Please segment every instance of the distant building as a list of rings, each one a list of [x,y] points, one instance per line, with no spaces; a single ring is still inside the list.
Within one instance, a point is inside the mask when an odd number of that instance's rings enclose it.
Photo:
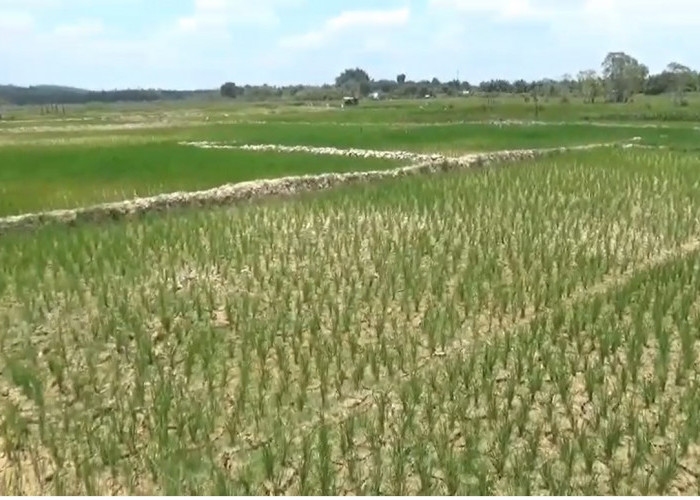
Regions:
[[[370,98],[374,100],[380,100],[381,98],[381,96],[379,92],[374,92],[370,94]]]

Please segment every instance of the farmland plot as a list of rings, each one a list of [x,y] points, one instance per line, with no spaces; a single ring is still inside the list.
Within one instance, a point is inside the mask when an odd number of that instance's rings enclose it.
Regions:
[[[700,390],[697,323],[700,315],[700,187],[697,157],[671,153],[605,150],[529,161],[517,168],[399,180],[347,188],[287,202],[148,217],[142,221],[9,235],[0,240],[1,412],[0,493],[196,493],[557,494],[698,493]]]
[[[69,209],[99,203],[119,201],[177,191],[189,191],[211,188],[224,184],[292,175],[388,169],[399,167],[401,163],[390,159],[329,157],[321,161],[311,154],[290,155],[271,152],[221,151],[190,148],[173,143],[153,143],[138,145],[35,147],[0,147],[0,216],[55,209]]]

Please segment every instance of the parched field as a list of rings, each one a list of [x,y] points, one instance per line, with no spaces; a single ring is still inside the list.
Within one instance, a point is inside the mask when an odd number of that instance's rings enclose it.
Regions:
[[[699,494],[700,485],[700,190],[698,154],[674,150],[606,148],[530,159],[513,166],[376,181],[283,200],[262,200],[238,206],[148,214],[141,219],[69,228],[56,225],[0,237],[0,493],[47,494]],[[114,151],[95,148],[74,175],[94,175],[94,186],[110,175],[131,186],[149,186],[175,172],[162,187],[251,179],[258,170],[239,167],[273,161],[280,173],[392,167],[396,160],[261,151],[207,150],[170,143],[166,145],[130,145],[123,158],[143,165],[128,172],[95,169]],[[296,144],[426,152],[423,147],[397,143],[347,142],[331,139]],[[551,146],[630,139],[635,131],[590,127],[595,138],[554,142]],[[66,169],[77,164],[57,152],[68,145],[28,148],[28,155],[62,158]],[[269,134],[236,144],[294,144]],[[517,128],[478,132],[504,142]],[[542,146],[521,135],[511,148]],[[30,162],[22,155],[15,176],[30,170]],[[143,174],[161,157],[165,168]],[[199,140],[236,141],[244,139],[213,136]],[[8,155],[16,146],[0,147],[0,155]]]

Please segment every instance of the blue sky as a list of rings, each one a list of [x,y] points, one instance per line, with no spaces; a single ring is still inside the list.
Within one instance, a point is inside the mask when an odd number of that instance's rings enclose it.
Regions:
[[[374,78],[393,78],[402,71],[411,79],[461,79],[476,83],[489,78],[528,79],[574,74],[582,69],[598,69],[607,51],[624,50],[657,71],[673,60],[700,70],[700,11],[696,0],[223,0],[0,0],[0,82],[22,85],[50,83],[100,89],[129,87],[190,88],[213,88],[228,80],[241,84],[329,83],[346,67],[362,66]]]

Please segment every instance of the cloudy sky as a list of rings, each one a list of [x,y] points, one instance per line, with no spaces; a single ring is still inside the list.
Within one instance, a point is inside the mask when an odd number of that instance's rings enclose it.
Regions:
[[[375,80],[405,72],[410,80],[437,77],[443,80],[458,78],[475,83],[489,78],[528,79],[559,76],[589,68],[598,69],[607,51],[625,50],[657,72],[672,60],[700,69],[700,10],[695,0],[0,0],[0,84],[26,85],[48,83],[99,89],[128,87],[213,88],[228,80],[241,84],[329,83],[346,67],[362,66]]]

